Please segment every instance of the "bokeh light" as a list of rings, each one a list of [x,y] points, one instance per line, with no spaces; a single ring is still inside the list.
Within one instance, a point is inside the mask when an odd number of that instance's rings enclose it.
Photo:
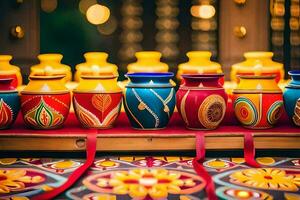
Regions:
[[[98,32],[104,35],[109,35],[113,33],[117,28],[117,21],[115,17],[113,16],[111,16],[108,20],[108,21],[103,24],[98,25],[97,28]]]
[[[105,23],[109,18],[110,14],[110,10],[105,6],[99,4],[95,4],[88,8],[87,12],[86,13],[87,20],[92,24],[97,25]]]
[[[80,0],[79,5],[79,9],[82,14],[86,14],[87,11],[89,7],[91,7],[93,5],[97,4],[97,0]]]
[[[50,13],[54,11],[57,7],[57,0],[41,0],[41,9],[45,12]]]
[[[212,18],[215,14],[216,10],[215,10],[214,6],[210,5],[195,5],[193,6],[192,6],[190,11],[192,15],[192,16],[200,18],[207,19]]]

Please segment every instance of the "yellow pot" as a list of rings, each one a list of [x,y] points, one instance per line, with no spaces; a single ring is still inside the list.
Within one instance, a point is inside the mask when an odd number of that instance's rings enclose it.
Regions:
[[[49,75],[49,76],[56,75],[65,75],[64,81],[67,82],[71,81],[72,79],[72,75],[71,68],[67,65],[61,63],[61,61],[63,57],[61,54],[54,54],[50,53],[52,54],[42,54],[38,56],[39,61],[40,59],[40,64],[32,66],[30,75],[36,75],[40,76]]]
[[[271,52],[261,52],[257,51],[257,52],[253,51],[255,52],[248,52],[244,53],[245,61],[232,65],[231,76],[231,80],[237,82],[238,82],[238,79],[236,75],[276,75],[276,82],[278,83],[284,77],[284,73],[283,64],[281,63],[276,62],[272,61],[273,53]]]
[[[189,61],[185,63],[180,64],[178,67],[177,79],[181,79],[181,74],[209,74],[222,73],[221,65],[219,63],[211,61],[210,59],[212,54],[208,51],[191,51],[186,54],[189,59]]]
[[[139,52],[136,52],[135,55],[137,59],[138,60],[134,63],[129,64],[127,67],[127,69],[129,73],[138,72],[168,72],[168,68],[169,68],[167,64],[160,61],[161,56],[162,56],[160,52],[154,51],[143,51]]]
[[[11,55],[0,55],[0,77],[3,78],[7,78],[9,77],[14,78],[12,85],[15,87],[22,85],[22,76],[20,70],[20,68],[16,66],[10,64],[10,59],[11,61],[12,57]]]
[[[76,65],[75,81],[79,81],[82,73],[87,74],[93,75],[97,74],[106,75],[113,75],[118,76],[118,69],[116,65],[107,62],[108,54],[103,52],[89,52],[84,54],[86,61],[87,62]]]

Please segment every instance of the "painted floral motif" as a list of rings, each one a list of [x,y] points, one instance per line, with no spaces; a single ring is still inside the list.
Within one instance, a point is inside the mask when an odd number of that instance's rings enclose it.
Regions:
[[[36,172],[29,172],[23,169],[19,169],[15,168],[16,169],[0,169],[0,194],[3,193],[8,193],[16,191],[24,190],[27,186],[37,184],[45,181],[45,177],[41,174]]]
[[[158,168],[147,169],[143,168],[134,168],[136,169],[125,170],[119,171],[109,172],[93,175],[87,178],[83,181],[84,185],[93,191],[103,193],[112,193],[120,195],[128,194],[130,197],[135,198],[143,199],[149,197],[152,199],[158,199],[167,198],[169,194],[188,194],[193,193],[200,190],[204,188],[204,182],[200,177],[184,172],[174,171]]]
[[[118,117],[122,101],[120,100],[116,107],[115,107],[104,117],[102,110],[101,113],[103,115],[101,118],[105,117],[104,118],[102,122],[101,122],[99,118],[94,114],[79,104],[75,97],[74,99],[74,105],[77,117],[78,117],[83,126],[91,128],[105,128],[110,127],[117,118]],[[97,106],[97,109],[104,109],[103,103],[96,102],[96,100],[93,101],[93,106]],[[99,97],[96,98],[99,100]]]
[[[103,113],[103,112],[107,110],[107,109],[110,105],[112,103],[112,99],[110,95],[108,94],[95,94],[97,95],[93,95],[92,100],[92,105],[98,110]]]
[[[275,190],[294,191],[298,191],[298,189],[300,185],[300,175],[297,174],[295,175],[286,171],[280,169],[270,168],[263,168],[259,169],[248,169],[234,172],[234,173],[230,175],[230,181],[233,183],[250,187],[265,189]]]
[[[53,128],[57,127],[62,124],[64,120],[64,116],[57,111],[52,108],[48,105],[46,103],[43,98],[42,96],[41,99],[38,105],[30,111],[29,112],[25,114],[24,119],[26,122],[34,127],[43,128]]]
[[[61,161],[51,162],[45,163],[41,165],[42,167],[53,172],[55,172],[59,174],[61,174],[73,171],[77,168],[83,164],[77,161],[71,160],[59,160]]]
[[[216,192],[218,197],[219,197],[222,199],[233,200],[237,199],[241,200],[245,199],[246,200],[250,199],[257,200],[273,200],[273,197],[270,195],[264,192],[257,191],[253,190],[243,189],[232,188],[226,187],[219,187]]]
[[[13,120],[13,112],[9,105],[5,103],[3,99],[1,97],[0,104],[0,129],[4,127],[6,127],[11,124],[11,123]]]
[[[108,159],[103,159],[95,161],[93,167],[94,168],[97,170],[106,170],[119,167],[120,165],[120,163],[119,163],[107,158]]]

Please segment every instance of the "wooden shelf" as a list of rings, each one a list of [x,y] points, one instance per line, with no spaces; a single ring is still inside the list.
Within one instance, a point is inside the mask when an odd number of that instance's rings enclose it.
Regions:
[[[143,131],[135,130],[131,128],[124,113],[122,113],[115,128],[107,130],[98,130],[97,147],[97,151],[147,151],[170,150],[195,150],[195,134],[202,132],[200,131],[193,131],[185,129],[177,113],[175,113],[167,129],[156,131]],[[41,151],[81,151],[85,150],[85,141],[87,130],[80,128],[80,126],[72,113],[66,123],[63,129],[48,131],[26,129],[23,124],[22,120],[18,119],[15,125],[12,129],[0,131],[0,150],[4,151],[11,150],[24,151],[28,150]],[[211,150],[225,150],[243,149],[244,141],[242,133],[246,132],[254,135],[254,140],[256,149],[300,149],[300,129],[286,125],[280,125],[275,128],[267,130],[250,130],[237,126],[232,126],[224,125],[217,129],[212,131],[205,131],[206,137],[206,149]]]

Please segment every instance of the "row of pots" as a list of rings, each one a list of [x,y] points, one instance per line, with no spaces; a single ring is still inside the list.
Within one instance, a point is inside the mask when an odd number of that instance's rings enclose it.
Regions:
[[[282,79],[284,74],[283,65],[272,60],[273,52],[246,52],[244,55],[246,61],[232,65],[231,75],[231,80],[238,83],[237,75],[268,75],[272,74],[276,75],[276,82],[278,82]],[[185,55],[189,58],[188,62],[182,63],[178,65],[177,79],[181,79],[181,74],[207,74],[222,73],[222,69],[220,64],[210,60],[212,53],[208,51],[190,51]],[[74,75],[74,80],[78,82],[82,73],[86,74],[87,73],[92,74],[97,73],[118,75],[118,67],[114,64],[107,62],[108,54],[104,52],[89,52],[84,54],[85,62],[76,65],[76,71]],[[45,54],[37,55],[40,63],[31,67],[30,72],[31,75],[46,75],[63,74],[67,76],[63,79],[67,82],[72,80],[72,74],[70,66],[60,63],[64,55],[51,53],[53,54]],[[167,64],[160,61],[161,53],[154,51],[142,51],[135,54],[137,61],[128,65],[127,67],[128,73],[139,72],[168,72],[169,68]],[[0,55],[0,78],[6,77],[10,77],[14,78],[13,85],[18,86],[22,85],[22,76],[18,67],[10,64],[12,56],[8,55]],[[224,79],[220,81],[224,83]]]
[[[140,129],[160,129],[166,127],[173,113],[176,104],[178,110],[187,128],[192,129],[215,129],[220,125],[225,115],[228,97],[219,79],[223,78],[223,74],[210,74],[202,75],[198,74],[182,75],[183,80],[176,94],[174,87],[173,73],[128,73],[129,82],[125,87],[124,95],[117,83],[117,76],[112,74],[99,76],[81,75],[82,80],[78,86],[73,92],[73,104],[76,116],[84,128],[111,128],[118,117],[123,99],[125,111],[133,128]],[[71,99],[71,92],[63,86],[63,74],[53,76],[30,76],[30,82],[19,95],[11,83],[12,78],[0,79],[0,129],[9,128],[15,120],[21,106],[24,121],[27,126],[36,129],[52,129],[61,127],[67,118],[70,109]],[[283,96],[275,80],[275,76],[240,76],[240,81],[232,96],[233,108],[235,115],[242,125],[248,128],[258,129],[271,128],[276,124],[282,113],[284,104],[288,115],[294,124],[300,126],[300,71],[290,71],[292,81],[287,85]]]

